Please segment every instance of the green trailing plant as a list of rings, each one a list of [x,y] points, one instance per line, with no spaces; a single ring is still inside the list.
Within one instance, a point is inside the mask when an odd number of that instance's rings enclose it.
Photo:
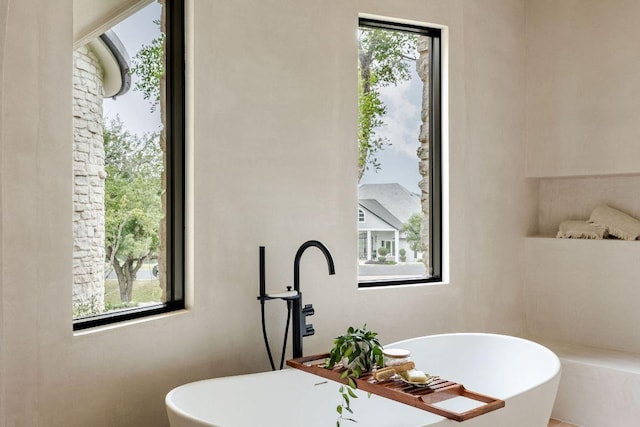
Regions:
[[[348,417],[347,413],[353,415],[353,411],[350,406],[351,399],[358,398],[354,390],[358,388],[355,380],[363,374],[372,370],[374,366],[383,366],[384,360],[381,345],[377,338],[377,333],[366,329],[366,324],[361,328],[349,327],[346,334],[334,338],[334,345],[326,362],[325,367],[332,370],[339,362],[343,364],[344,370],[339,377],[347,383],[340,386],[339,391],[342,401],[336,408],[338,415],[336,426],[340,427],[342,421],[358,422],[355,419]]]
[[[341,403],[337,405],[336,410],[338,414],[338,418],[336,422],[336,427],[341,427],[341,422],[345,421],[358,422],[353,418],[344,415],[347,413],[353,415],[353,411],[350,407],[351,398],[356,398],[358,397],[355,392],[356,385],[352,378],[348,378],[349,382],[348,385],[341,385],[339,388],[339,392],[342,398]]]

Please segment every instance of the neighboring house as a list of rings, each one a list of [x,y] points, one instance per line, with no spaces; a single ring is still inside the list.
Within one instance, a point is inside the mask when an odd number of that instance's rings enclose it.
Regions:
[[[386,184],[362,184],[359,189],[358,229],[359,233],[358,244],[358,255],[360,260],[371,260],[377,258],[377,249],[383,246],[390,250],[386,258],[397,259],[399,249],[405,249],[409,260],[420,258],[421,254],[413,252],[410,248],[403,230],[403,226],[413,214],[420,213],[421,209],[420,195],[411,192],[398,183],[390,183]]]

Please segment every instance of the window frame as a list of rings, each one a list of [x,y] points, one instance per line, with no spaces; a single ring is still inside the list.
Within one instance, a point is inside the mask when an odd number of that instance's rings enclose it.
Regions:
[[[185,149],[186,145],[185,120],[185,59],[186,51],[185,20],[185,0],[166,0],[164,4],[166,36],[166,74],[165,114],[165,124],[167,167],[165,172],[166,212],[166,263],[167,301],[161,304],[148,307],[125,309],[103,314],[73,319],[73,330],[76,331],[169,312],[185,308],[185,177]]]
[[[430,107],[429,114],[429,191],[430,196],[429,205],[430,222],[429,227],[429,242],[430,270],[427,277],[416,279],[398,279],[362,281],[358,280],[358,288],[369,288],[442,282],[442,148],[442,80],[441,29],[421,25],[360,17],[358,21],[358,28],[364,27],[406,32],[429,37],[429,103]]]

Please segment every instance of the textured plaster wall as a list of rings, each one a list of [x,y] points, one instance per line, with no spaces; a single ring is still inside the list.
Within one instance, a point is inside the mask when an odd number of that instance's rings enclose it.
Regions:
[[[536,0],[527,2],[527,176],[560,176],[625,173],[636,173],[640,170],[637,160],[640,156],[640,123],[637,119],[637,112],[640,108],[640,54],[636,42],[639,32],[637,19],[640,14],[640,2],[629,0],[598,1],[594,0]]]
[[[584,220],[598,203],[606,202],[635,216],[640,212],[637,200],[640,166],[640,122],[637,117],[640,106],[640,53],[636,45],[640,32],[636,21],[640,13],[640,3],[632,0],[591,1],[569,0],[538,0],[526,2],[527,40],[527,129],[526,133],[527,173],[539,188],[531,200],[540,221],[539,233],[553,234],[563,215]],[[603,241],[594,242],[532,238],[525,243],[526,274],[525,291],[527,329],[529,333],[543,338],[640,353],[638,328],[640,295],[638,286],[640,247],[637,242]],[[535,177],[550,177],[541,181]]]
[[[134,12],[153,2],[153,0],[73,0],[73,34],[75,46],[80,47],[105,31]]]
[[[320,239],[330,248],[336,263],[336,275],[329,277],[321,252],[310,249],[302,260],[301,272],[304,303],[314,303],[316,336],[305,339],[305,353],[327,351],[333,337],[350,325],[368,324],[386,342],[419,335],[456,331],[490,331],[517,334],[522,331],[521,293],[524,168],[524,1],[504,0],[299,1],[285,0],[190,1],[190,132],[190,192],[189,311],[77,335],[71,333],[72,259],[72,1],[21,0],[2,10],[8,14],[2,85],[1,219],[2,283],[2,426],[167,426],[163,397],[173,387],[196,379],[266,370],[268,365],[261,337],[258,303],[258,245],[266,245],[268,290],[279,290],[292,281],[293,257],[299,245],[309,239]],[[449,159],[449,284],[360,291],[356,288],[357,223],[356,153],[356,29],[358,12],[448,25]],[[268,308],[269,332],[275,343],[282,332],[285,306],[273,301]]]

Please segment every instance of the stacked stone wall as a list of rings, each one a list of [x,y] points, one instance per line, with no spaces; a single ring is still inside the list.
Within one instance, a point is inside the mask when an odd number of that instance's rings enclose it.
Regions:
[[[73,116],[74,120],[73,163],[74,183],[73,202],[74,206],[73,219],[74,244],[73,253],[73,294],[74,314],[79,315],[100,312],[104,309],[105,255],[105,181],[103,129],[103,100],[102,71],[97,58],[88,46],[84,46],[74,51],[74,69]]]
[[[422,218],[421,223],[421,241],[423,262],[426,268],[428,274],[432,274],[432,269],[430,263],[430,238],[429,234],[430,226],[430,208],[429,204],[430,196],[430,180],[429,151],[430,141],[429,135],[430,131],[429,116],[430,116],[429,93],[429,41],[428,37],[419,36],[417,42],[418,58],[416,62],[416,70],[423,83],[423,87],[421,117],[421,124],[419,138],[420,146],[417,151],[419,159],[419,170],[421,177],[419,184],[421,191]]]

